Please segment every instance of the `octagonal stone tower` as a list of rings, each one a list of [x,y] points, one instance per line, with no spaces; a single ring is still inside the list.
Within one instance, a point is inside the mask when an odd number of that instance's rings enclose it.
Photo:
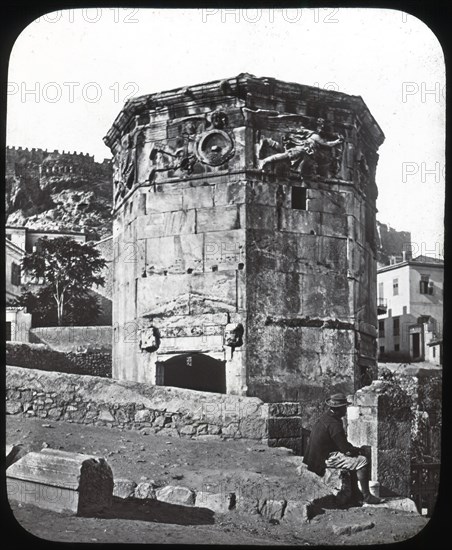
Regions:
[[[204,390],[257,396],[266,401],[302,401],[313,405],[331,391],[353,392],[376,376],[376,182],[377,151],[385,137],[361,97],[242,73],[236,77],[134,98],[127,102],[104,139],[114,155],[114,264],[113,314],[114,334],[113,377]]]

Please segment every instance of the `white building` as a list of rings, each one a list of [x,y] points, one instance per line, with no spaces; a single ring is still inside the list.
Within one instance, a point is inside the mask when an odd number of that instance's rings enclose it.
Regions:
[[[25,251],[15,243],[7,239],[5,245],[5,271],[6,293],[6,301],[12,300],[20,296],[21,292],[22,277],[21,276],[21,262],[24,255]]]
[[[77,242],[84,243],[86,242],[86,234],[82,232],[77,232],[50,230],[43,230],[31,229],[24,227],[10,226],[6,226],[5,231],[6,239],[27,252],[33,252],[36,248],[36,244],[39,239],[54,239],[58,237],[69,237]]]
[[[420,361],[427,360],[437,363],[441,362],[442,346],[438,344],[427,346],[432,342],[437,342],[442,339],[443,319],[443,298],[444,264],[442,260],[425,256],[419,256],[413,259],[403,261],[382,267],[377,272],[378,294],[379,344],[379,360],[410,361]]]
[[[12,341],[29,342],[29,336],[32,320],[32,315],[28,313],[25,307],[6,307],[6,341]]]

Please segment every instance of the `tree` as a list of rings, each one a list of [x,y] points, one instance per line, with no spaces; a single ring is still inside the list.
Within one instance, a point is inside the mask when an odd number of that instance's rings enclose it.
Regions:
[[[104,278],[101,273],[106,264],[99,251],[90,244],[80,243],[68,237],[59,237],[54,239],[40,239],[34,252],[26,254],[22,262],[22,268],[29,276],[38,280],[43,280],[43,286],[38,290],[41,298],[45,298],[46,294],[56,303],[57,324],[63,326],[68,310],[74,310],[73,304],[87,299],[89,289],[95,284],[104,286]]]
[[[12,306],[26,306],[27,312],[32,314],[32,327],[47,327],[56,325],[58,320],[56,303],[53,296],[51,287],[44,287],[32,293],[27,287],[23,287],[22,295],[10,301],[7,305]],[[63,321],[63,325],[80,326],[88,326],[94,324],[101,311],[101,308],[95,295],[90,293],[86,293],[77,296],[65,306],[65,313]]]

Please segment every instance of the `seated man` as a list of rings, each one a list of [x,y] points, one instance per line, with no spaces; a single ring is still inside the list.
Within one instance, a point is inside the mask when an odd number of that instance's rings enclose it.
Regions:
[[[369,492],[369,481],[368,462],[365,456],[360,455],[361,449],[353,446],[347,440],[341,418],[346,415],[347,405],[351,405],[347,400],[345,395],[340,393],[331,396],[326,402],[329,408],[321,417],[312,429],[306,451],[305,450],[303,461],[307,465],[309,470],[323,477],[327,467],[348,470],[352,473],[352,495],[356,498],[359,494],[356,482],[356,476],[359,481],[364,502],[371,504],[377,504],[384,501]]]

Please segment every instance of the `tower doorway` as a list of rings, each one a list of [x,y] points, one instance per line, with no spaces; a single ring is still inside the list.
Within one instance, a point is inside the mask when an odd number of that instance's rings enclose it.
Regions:
[[[215,359],[207,355],[199,353],[188,353],[175,356],[160,364],[163,376],[161,378],[163,385],[209,392],[226,393],[226,362]]]

